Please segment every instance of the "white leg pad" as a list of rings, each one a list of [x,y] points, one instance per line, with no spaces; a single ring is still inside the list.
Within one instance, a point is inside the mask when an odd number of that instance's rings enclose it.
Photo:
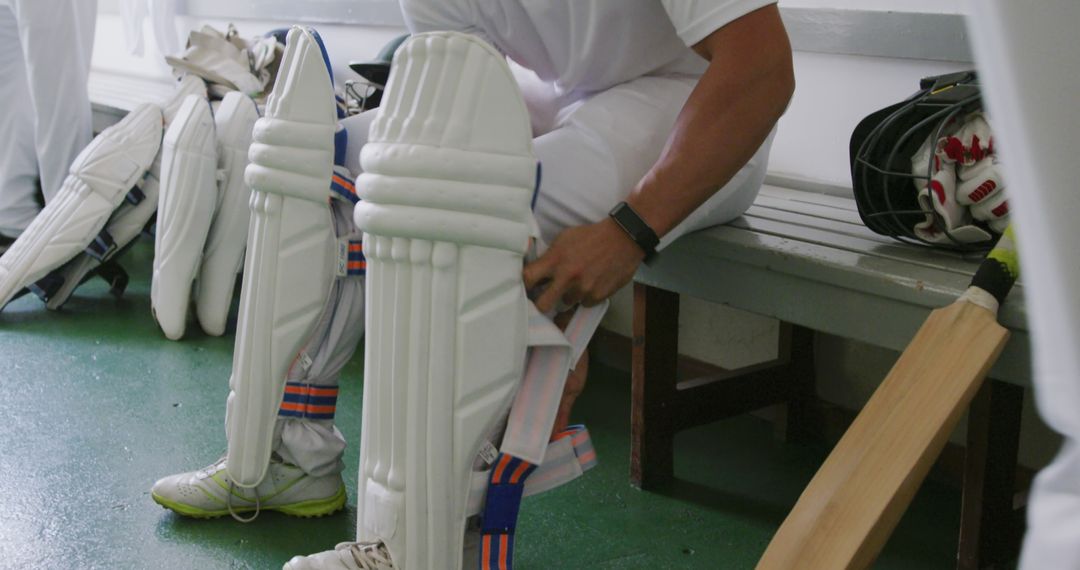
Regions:
[[[157,211],[161,171],[161,153],[159,149],[157,156],[139,187],[143,197],[139,203],[122,202],[109,218],[103,231],[112,238],[115,249],[107,251],[101,259],[84,252],[50,274],[59,285],[49,293],[46,303],[48,309],[57,310],[69,299],[88,274],[98,268],[102,262],[115,256],[139,236],[149,221]],[[170,99],[162,103],[161,113],[165,129],[171,124],[185,98],[193,94],[206,99],[206,88],[203,80],[193,75],[186,75],[176,84],[176,89]]]
[[[460,569],[470,484],[481,448],[505,417],[524,373],[528,303],[520,274],[533,223],[530,207],[536,176],[529,115],[505,59],[482,40],[455,32],[414,35],[398,50],[380,111],[360,156],[364,171],[356,185],[361,198],[355,209],[355,221],[362,231],[368,263],[364,405],[358,497],[358,540],[385,542],[397,569]]]
[[[337,272],[336,240],[329,203],[334,153],[334,135],[337,123],[333,89],[319,43],[312,31],[293,27],[289,34],[280,72],[262,119],[256,123],[245,180],[252,189],[250,224],[226,422],[229,445],[227,463],[230,476],[240,487],[255,487],[265,475],[272,449],[273,433],[287,377],[302,347],[312,334],[325,305]]]
[[[224,99],[215,116],[219,177],[220,181],[217,206],[207,238],[199,275],[196,298],[196,311],[200,325],[207,334],[219,336],[224,333],[237,275],[242,268],[250,215],[249,201],[251,194],[244,180],[244,171],[248,164],[248,155],[253,128],[258,116],[256,105],[250,98],[238,92],[230,92]]]
[[[75,290],[82,282],[87,274],[99,267],[104,260],[111,259],[139,236],[157,209],[159,182],[152,167],[139,187],[143,198],[136,204],[124,202],[115,210],[103,230],[112,238],[114,248],[100,259],[83,252],[54,273],[60,277],[60,286],[49,297],[45,306],[51,310],[57,310],[69,299]]]
[[[162,113],[156,105],[148,104],[139,106],[118,123],[105,130],[78,155],[61,189],[16,241],[0,259],[0,307],[4,306],[17,293],[82,252],[100,232],[115,209],[147,170],[157,154],[161,143]]]
[[[167,337],[174,340],[181,338],[185,331],[191,290],[213,214],[217,191],[216,180],[217,163],[214,124],[209,104],[199,95],[188,95],[166,133],[162,145],[162,166],[151,292],[151,305],[156,320]]]

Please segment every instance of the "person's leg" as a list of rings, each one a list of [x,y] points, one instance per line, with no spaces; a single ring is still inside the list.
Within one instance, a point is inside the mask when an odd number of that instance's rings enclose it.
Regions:
[[[0,51],[5,55],[0,60],[0,134],[0,194],[0,237],[15,238],[27,227],[40,209],[34,198],[37,179],[37,161],[34,142],[33,106],[30,101],[28,82],[16,18],[10,7],[0,5]]]
[[[318,137],[335,133],[325,121],[334,104],[320,39],[313,32],[293,28],[271,107],[257,127],[248,175],[258,207],[252,210],[236,349],[226,421],[229,455],[207,469],[166,477],[156,483],[151,494],[158,503],[185,515],[208,518],[239,511],[274,510],[298,516],[321,516],[343,508],[346,498],[341,476],[344,439],[334,425],[339,375],[363,336],[364,280],[358,233],[351,217],[356,194],[344,168],[338,164],[322,183],[318,165],[325,158],[337,159]],[[284,380],[281,399],[276,413],[266,409],[267,381],[280,371]],[[357,152],[366,137],[358,128],[354,139],[334,137],[334,144],[347,145],[345,153]],[[323,184],[330,186],[330,220],[325,219],[322,193]],[[328,230],[333,254],[324,259]],[[250,478],[255,489],[232,485]],[[302,153],[306,161],[290,161],[287,157]],[[281,235],[267,230],[280,228]]]
[[[674,126],[677,116],[698,79],[691,76],[646,76],[620,85],[570,105],[561,111],[556,129],[535,139],[535,151],[542,164],[542,179],[536,205],[536,215],[544,240],[549,243],[565,228],[596,222],[604,218],[615,205],[626,198],[659,157]],[[742,214],[751,204],[763,180],[771,140],[771,136],[738,174],[687,219],[661,240],[661,248],[687,232],[727,222]]]
[[[90,142],[92,135],[92,117],[87,87],[97,12],[97,0],[11,0],[17,22],[29,84],[29,94],[35,110],[35,146],[43,193],[47,202],[59,190],[75,157]]]
[[[1075,94],[1080,88],[1080,50],[1072,40],[1076,20],[1080,19],[1080,5],[1072,2],[1019,3],[997,0],[970,3],[971,34],[985,97],[1006,176],[1024,281],[1024,297],[1030,319],[1034,368],[1033,389],[1042,419],[1064,437],[1064,444],[1054,462],[1040,472],[1034,483],[1028,508],[1028,530],[1019,567],[1024,569],[1080,568],[1080,406],[1080,297],[1076,293],[1080,264],[1076,244],[1080,236],[1080,197],[1075,188],[1080,169],[1073,152],[1080,143],[1080,121],[1075,111]]]
[[[534,139],[536,152],[541,161],[542,175],[535,211],[543,239],[549,243],[566,228],[600,221],[618,203],[626,198],[659,157],[683,104],[696,84],[696,76],[648,76],[631,81],[568,106],[560,112],[557,128]],[[771,139],[771,135],[749,162],[724,187],[661,240],[660,249],[687,232],[727,222],[742,214],[751,204],[763,180]],[[585,356],[573,370],[566,384],[554,429],[556,433],[568,424],[574,402],[585,386],[588,361]],[[559,315],[557,322],[568,322],[570,313]]]

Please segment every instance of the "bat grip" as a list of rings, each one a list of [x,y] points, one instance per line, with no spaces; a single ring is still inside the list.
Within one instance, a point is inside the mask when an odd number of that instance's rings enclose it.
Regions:
[[[971,286],[980,288],[994,297],[1000,305],[1004,301],[1019,275],[1019,266],[1012,225],[1010,224],[1005,231],[995,246],[978,268],[971,282]]]

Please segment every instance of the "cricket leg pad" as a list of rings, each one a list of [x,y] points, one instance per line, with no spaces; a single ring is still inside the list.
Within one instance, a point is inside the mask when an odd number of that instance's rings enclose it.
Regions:
[[[364,172],[357,180],[356,224],[364,231],[364,252],[368,262],[364,403],[358,497],[358,541],[385,543],[396,569],[460,569],[471,482],[481,465],[480,452],[505,419],[523,374],[527,344],[528,302],[520,275],[533,224],[530,207],[537,168],[528,113],[506,62],[491,46],[472,36],[450,33],[414,35],[398,50],[385,96],[360,157]]]
[[[141,183],[130,191],[125,199],[110,217],[105,227],[94,239],[89,247],[69,262],[45,278],[52,279],[58,284],[43,298],[49,310],[58,310],[71,296],[79,285],[95,274],[102,275],[115,286],[109,275],[101,273],[101,267],[114,259],[138,237],[157,210],[159,182],[156,176],[148,171]],[[114,292],[120,294],[122,289]]]
[[[162,115],[158,106],[147,104],[136,108],[121,121],[103,131],[76,158],[61,189],[0,259],[0,308],[26,286],[34,283],[76,256],[90,244],[102,229],[113,212],[148,169],[158,152],[161,143]]]
[[[236,91],[226,95],[215,117],[217,140],[217,156],[220,182],[216,208],[206,241],[198,282],[195,302],[198,321],[207,334],[219,336],[224,333],[237,277],[242,267],[250,215],[249,201],[251,193],[244,179],[253,127],[259,116],[254,100]]]
[[[188,95],[166,133],[162,145],[161,176],[151,291],[151,304],[154,317],[167,337],[174,340],[181,338],[185,332],[192,286],[196,275],[212,217],[217,193],[216,177],[217,167],[214,122],[208,102],[197,95]]]
[[[333,176],[334,138],[337,122],[333,89],[321,41],[312,30],[294,27],[289,33],[279,75],[266,106],[265,116],[256,122],[245,179],[252,191],[251,212],[226,421],[229,474],[239,487],[255,487],[264,477],[274,444],[274,432],[287,382],[295,365],[302,365],[299,355],[318,325],[335,280],[337,243],[330,204],[330,182]]]

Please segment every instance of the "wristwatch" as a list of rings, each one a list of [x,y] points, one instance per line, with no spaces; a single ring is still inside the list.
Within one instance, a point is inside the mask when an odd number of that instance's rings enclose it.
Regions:
[[[628,235],[641,249],[645,254],[644,262],[649,262],[657,252],[655,248],[659,243],[659,238],[654,230],[624,201],[615,206],[608,214]]]

